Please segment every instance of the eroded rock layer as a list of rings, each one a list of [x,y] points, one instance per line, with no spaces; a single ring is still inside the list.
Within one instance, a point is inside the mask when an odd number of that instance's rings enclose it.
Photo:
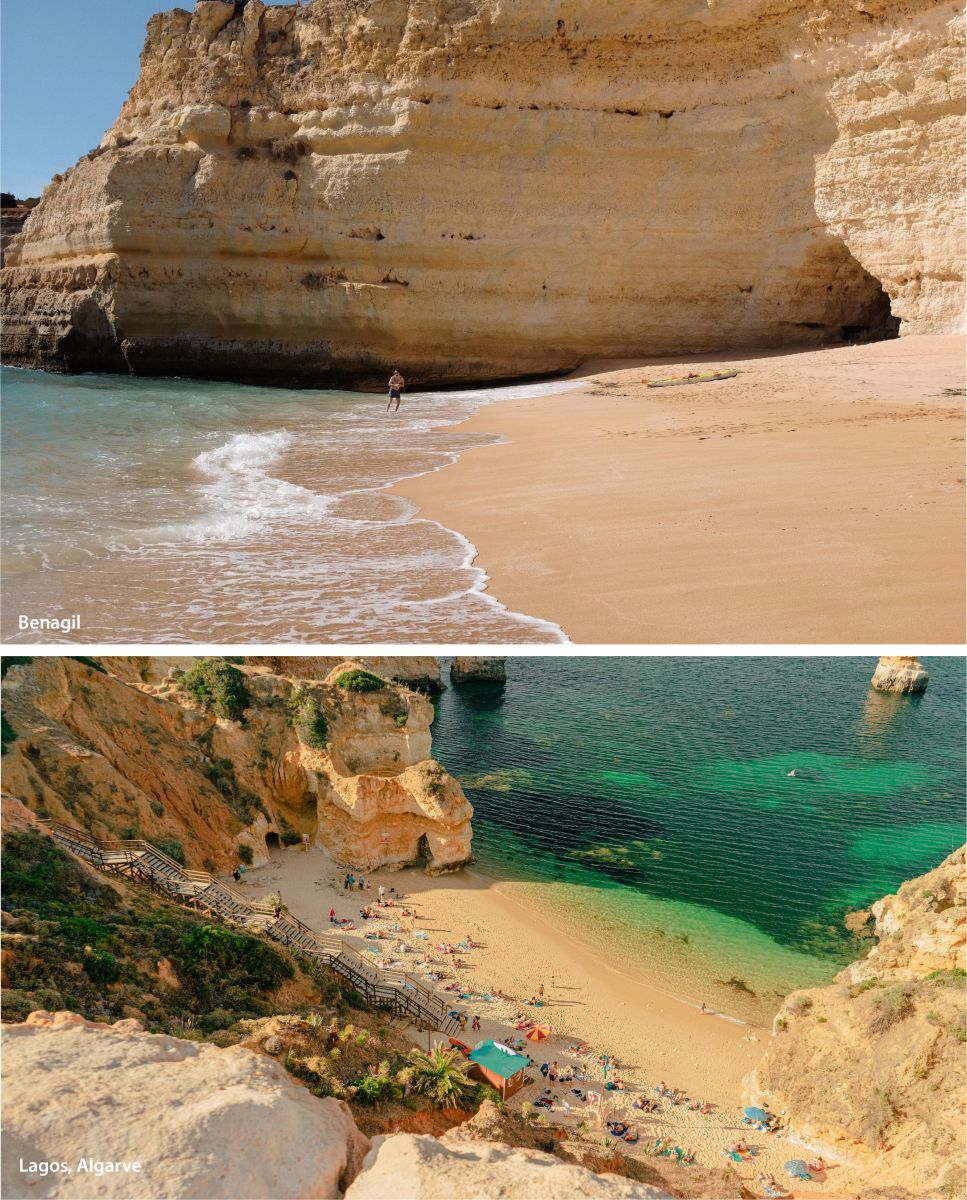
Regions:
[[[303,6],[199,0],[192,13],[177,9],[151,18],[138,81],[101,145],[51,185],[8,254],[7,361],[68,371],[105,370],[239,378],[282,383],[381,382],[394,365],[416,383],[561,371],[588,357],[824,341],[867,334],[952,331],[962,323],[963,133],[962,17],[959,6],[930,0],[728,0],[520,0],[512,5],[493,0],[318,0]]]
[[[964,1040],[964,987],[967,940],[967,886],[964,847],[931,872],[909,881],[870,908],[877,943],[866,957],[843,969],[831,986],[790,994],[776,1018],[773,1039],[754,1077],[754,1099],[767,1098],[775,1111],[786,1111],[792,1130],[810,1146],[831,1151],[840,1159],[875,1166],[879,1176],[905,1195],[960,1195],[964,1189]]]
[[[170,665],[162,678],[138,659],[107,658],[93,666],[67,657],[38,659],[8,668],[3,687],[4,713],[13,737],[2,760],[4,788],[38,814],[85,829],[101,837],[146,837],[164,847],[176,842],[190,866],[221,870],[237,862],[240,847],[250,847],[254,863],[265,862],[270,847],[307,835],[345,865],[365,869],[419,865],[431,872],[454,870],[471,860],[472,810],[460,787],[431,756],[432,703],[421,694],[391,683],[357,694],[336,682],[360,664],[343,663],[325,680],[293,680],[260,666],[241,666],[249,698],[243,721],[222,719],[204,710],[183,688],[183,665]]]

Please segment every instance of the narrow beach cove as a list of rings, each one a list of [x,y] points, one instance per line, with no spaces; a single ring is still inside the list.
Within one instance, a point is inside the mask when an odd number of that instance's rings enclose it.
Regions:
[[[433,751],[474,801],[476,866],[434,879],[416,870],[366,874],[364,891],[344,889],[346,871],[320,848],[272,850],[268,864],[245,873],[240,889],[255,900],[276,895],[314,930],[331,932],[329,912],[352,923],[341,935],[371,959],[424,975],[469,1022],[464,1040],[519,1040],[521,1020],[538,1019],[551,1027],[548,1041],[523,1047],[534,1058],[533,1081],[512,1103],[533,1103],[546,1083],[538,1071],[543,1061],[588,1074],[578,1088],[602,1091],[602,1106],[558,1085],[548,1122],[606,1131],[602,1122],[614,1116],[635,1123],[644,1139],[663,1138],[695,1154],[699,1167],[722,1167],[725,1152],[744,1132],[740,1108],[752,1099],[748,1079],[769,1040],[772,1017],[788,991],[828,984],[845,963],[864,956],[870,943],[850,937],[842,918],[938,863],[963,840],[963,663],[951,658],[924,660],[932,681],[922,697],[886,695],[868,689],[872,663],[865,659],[776,658],[765,673],[755,659],[510,659],[506,686],[477,683],[449,687],[438,702]],[[802,1146],[781,1135],[755,1136],[755,1158],[732,1165],[746,1184],[804,1154]],[[797,1195],[853,1196],[869,1193],[862,1171],[842,1162],[822,1180],[797,1186]],[[631,1102],[653,1096],[661,1081],[709,1104],[706,1114],[662,1099],[658,1113],[642,1114]],[[597,1057],[610,1055],[626,1090],[606,1093]],[[371,909],[381,887],[397,890],[393,907]]]

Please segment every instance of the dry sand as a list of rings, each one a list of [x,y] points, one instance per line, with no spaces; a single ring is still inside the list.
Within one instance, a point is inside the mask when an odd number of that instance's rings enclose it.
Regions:
[[[553,620],[577,643],[961,643],[964,639],[964,343],[960,337],[913,337],[879,343],[797,352],[707,355],[681,360],[589,364],[581,390],[487,406],[464,427],[505,436],[506,442],[466,451],[452,467],[399,484],[396,490],[417,502],[425,514],[464,534],[476,547],[493,595],[515,610]],[[649,390],[641,381],[697,369],[697,363],[738,368],[733,380]]]
[[[527,1043],[526,1050],[535,1059],[534,1082],[512,1099],[515,1106],[535,1100],[544,1085],[538,1069],[542,1062],[581,1066],[595,1073],[590,1087],[602,1090],[598,1054],[607,1053],[618,1060],[618,1077],[630,1086],[625,1093],[606,1093],[601,1112],[567,1093],[572,1084],[555,1087],[556,1096],[572,1104],[568,1115],[559,1101],[548,1115],[549,1123],[574,1125],[587,1119],[602,1137],[601,1117],[619,1116],[639,1126],[642,1142],[659,1136],[696,1153],[699,1165],[726,1166],[723,1150],[742,1135],[761,1152],[752,1162],[734,1168],[750,1184],[763,1169],[785,1182],[784,1161],[811,1155],[782,1136],[754,1134],[741,1124],[741,1106],[748,1102],[742,1082],[761,1056],[769,1031],[684,1002],[663,990],[660,980],[648,980],[597,958],[579,943],[544,920],[542,913],[507,894],[499,882],[470,871],[434,879],[415,871],[374,873],[365,892],[346,893],[340,886],[345,873],[318,847],[306,853],[298,847],[273,852],[269,865],[249,871],[238,889],[254,900],[280,890],[286,906],[316,931],[332,933],[328,911],[356,920],[358,929],[343,934],[356,949],[366,953],[364,933],[401,923],[405,931],[379,943],[385,959],[402,960],[407,969],[422,974],[415,964],[429,946],[436,968],[448,972],[437,988],[457,980],[467,992],[505,992],[507,1000],[460,999],[455,993],[441,992],[453,1008],[481,1018],[481,1031],[466,1030],[463,1039],[472,1045],[483,1039],[513,1040],[523,1036],[514,1027],[517,1012],[550,1025],[552,1036],[537,1046]],[[636,1095],[654,1096],[654,1088],[661,1080],[715,1106],[706,1117],[664,1100],[660,1114],[642,1116],[629,1107]],[[415,920],[407,931],[398,908],[386,909],[386,920],[362,921],[358,913],[364,904],[374,904],[380,883],[404,893]],[[856,1196],[862,1182],[852,1170],[837,1166],[822,1183],[796,1184],[796,1195]],[[469,934],[475,948],[458,956],[462,965],[453,969],[437,945],[464,941]],[[544,984],[547,1006],[536,1009],[524,1003]],[[400,937],[412,949],[398,956],[390,949]],[[588,1048],[583,1056],[568,1054],[569,1045],[580,1042]],[[426,1046],[429,1035],[413,1032],[414,1041]]]

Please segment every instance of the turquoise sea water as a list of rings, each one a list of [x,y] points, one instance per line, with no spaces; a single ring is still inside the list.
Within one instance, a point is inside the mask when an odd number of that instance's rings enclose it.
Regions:
[[[827,982],[842,965],[864,952],[842,925],[845,912],[869,903],[937,864],[965,840],[964,662],[957,658],[924,660],[932,679],[923,697],[886,696],[868,689],[875,662],[866,658],[535,658],[509,659],[507,686],[453,686],[440,698],[434,734],[434,754],[461,780],[475,808],[474,845],[481,870],[499,880],[523,882],[546,916],[587,940],[617,965],[659,971],[669,990],[719,1004],[730,1013],[765,1019],[778,996],[795,987]]]
[[[472,549],[462,536],[416,514],[414,505],[385,491],[393,483],[449,464],[462,449],[496,439],[460,430],[459,423],[495,399],[561,390],[567,383],[406,394],[400,413],[387,416],[385,397],[338,391],[270,389],[201,381],[93,375],[71,377],[3,368],[3,640],[38,641],[37,634],[18,630],[19,617],[81,617],[80,639],[93,642],[560,641],[563,635],[553,624],[510,612],[481,591],[486,576],[471,564]],[[38,639],[77,641],[74,633]]]

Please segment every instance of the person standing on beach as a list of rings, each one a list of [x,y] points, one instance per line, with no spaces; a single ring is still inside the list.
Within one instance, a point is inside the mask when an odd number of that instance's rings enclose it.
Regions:
[[[308,852],[310,844],[309,834],[304,832],[301,836],[302,836],[302,843],[304,852]]]
[[[401,394],[402,390],[405,385],[404,378],[397,369],[395,369],[389,381],[389,397],[387,407],[388,413],[395,400],[395,407],[394,412],[399,411]]]

